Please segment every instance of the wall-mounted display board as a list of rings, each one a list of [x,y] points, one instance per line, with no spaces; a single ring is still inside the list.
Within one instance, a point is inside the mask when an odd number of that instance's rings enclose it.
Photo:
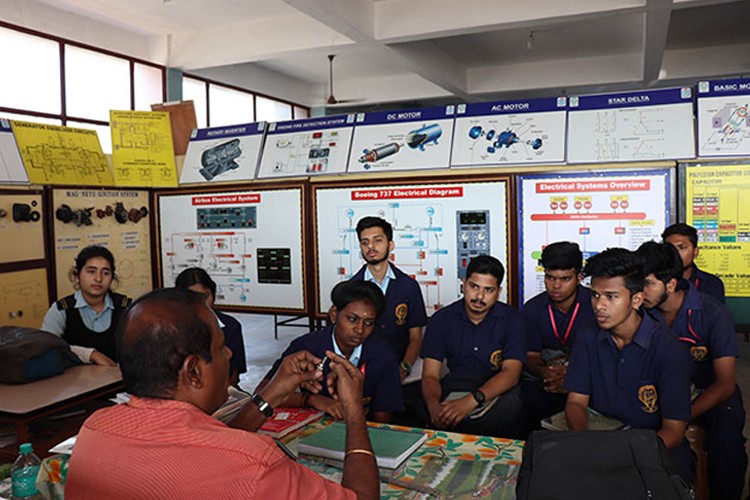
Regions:
[[[219,182],[230,182],[248,181],[254,178],[260,155],[266,122],[193,130],[188,147],[187,153],[180,177],[180,184]]]
[[[10,192],[0,193],[0,232],[3,242],[0,246],[0,264],[5,264],[25,261],[45,259],[44,225],[45,211],[42,192]]]
[[[732,79],[734,80],[702,81],[698,83],[698,156],[746,156],[750,155],[750,94],[750,79]]]
[[[449,164],[454,121],[454,106],[450,105],[422,109],[386,111],[382,112],[360,113],[356,115],[354,133],[347,171],[351,173],[374,172],[380,173],[399,170],[412,170],[432,168],[448,168]]]
[[[568,111],[568,138],[567,163],[590,163],[695,158],[695,142],[693,112],[693,92],[691,87],[677,88],[615,94],[576,96],[570,97]]]
[[[346,168],[353,131],[354,115],[350,114],[279,122],[269,124],[258,172],[258,178],[272,178],[296,176],[315,176],[323,174],[343,173]]]
[[[47,275],[47,268],[37,268],[10,272],[0,273],[0,326],[21,326],[33,328],[39,328],[49,307]]]
[[[112,140],[112,158],[115,182],[117,186],[140,187],[166,187],[177,186],[177,175],[169,112],[127,111],[110,110],[110,128]]]
[[[150,236],[149,195],[148,191],[60,188],[53,190],[54,236],[55,270],[57,297],[68,295],[74,291],[70,276],[77,254],[86,246],[93,244],[105,246],[113,253],[119,282],[113,286],[114,291],[136,298],[152,289],[151,240]]]
[[[9,120],[5,119],[0,119],[0,184],[29,184],[29,179],[22,162]]]
[[[96,131],[93,130],[11,120],[11,126],[30,182],[34,184],[113,186],[114,180],[109,165],[103,152]]]
[[[159,247],[161,284],[173,287],[177,274],[189,267],[200,267],[206,270],[217,284],[216,303],[220,305],[237,306],[257,311],[286,310],[290,312],[306,312],[305,288],[303,220],[304,192],[303,185],[287,184],[283,186],[253,186],[253,190],[170,192],[155,193],[158,206]]]
[[[685,222],[697,229],[700,251],[696,261],[699,267],[719,276],[724,283],[726,295],[736,297],[750,297],[750,163],[742,164],[693,164],[681,165],[681,171],[684,167],[685,189]]]
[[[561,162],[565,161],[566,97],[541,99],[467,104],[457,105],[455,132],[453,143],[451,166],[471,166]]]
[[[508,230],[507,207],[509,183],[507,178],[453,179],[422,183],[358,183],[313,185],[313,201],[315,209],[317,312],[324,315],[330,306],[330,290],[339,282],[350,278],[364,265],[355,228],[359,219],[365,216],[380,216],[393,224],[395,249],[391,254],[391,261],[420,284],[429,315],[461,297],[461,280],[464,276],[466,263],[475,255],[487,253],[497,257],[508,269]],[[501,300],[507,300],[506,292],[511,286],[505,277]]]
[[[671,219],[674,187],[671,168],[657,170],[623,171],[608,171],[597,173],[570,173],[521,176],[519,180],[519,266],[521,274],[520,299],[524,302],[544,290],[543,269],[537,265],[543,249],[547,244],[559,241],[571,241],[579,244],[585,259],[609,247],[621,247],[634,250],[643,242],[651,240],[661,241],[661,234]]]

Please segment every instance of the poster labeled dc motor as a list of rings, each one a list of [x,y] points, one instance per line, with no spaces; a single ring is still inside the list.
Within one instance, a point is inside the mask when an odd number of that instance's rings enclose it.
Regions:
[[[747,113],[750,109],[750,79],[732,79],[734,80],[704,81],[698,83],[698,145],[699,156],[750,156],[750,117]]]
[[[533,100],[464,104],[457,106],[455,132],[451,163],[453,167],[512,164],[541,163],[557,163],[565,161],[566,97]]]
[[[523,303],[544,290],[544,273],[538,261],[545,246],[558,241],[576,242],[582,251],[585,259],[609,247],[622,247],[634,251],[644,242],[652,240],[661,241],[661,234],[671,219],[673,183],[671,169],[641,171],[543,175],[521,176],[519,187],[519,266],[521,273],[521,298]]]
[[[506,268],[506,278],[502,286],[501,300],[507,300],[506,290],[512,285],[507,283],[508,270],[507,233],[508,229],[507,216],[508,180],[503,178],[493,180],[431,184],[377,185],[334,187],[313,186],[316,227],[316,249],[318,312],[323,315],[330,306],[330,291],[337,283],[351,278],[363,265],[356,227],[358,221],[364,216],[376,216],[384,218],[392,224],[394,232],[393,239],[395,246],[389,257],[391,262],[420,284],[428,316],[461,297],[461,280],[465,277],[466,265],[476,255],[489,254],[499,259]]]
[[[347,172],[381,172],[435,168],[447,168],[449,163],[454,121],[453,122],[454,105],[421,109],[388,111],[356,114],[354,134]]]

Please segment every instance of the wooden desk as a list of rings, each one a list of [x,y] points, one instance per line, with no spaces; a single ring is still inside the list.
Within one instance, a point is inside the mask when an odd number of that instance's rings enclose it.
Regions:
[[[29,424],[59,412],[73,408],[100,397],[115,393],[122,389],[122,376],[119,368],[93,365],[80,365],[68,369],[63,374],[27,384],[14,385],[0,384],[0,423],[9,423],[16,426],[19,442],[27,442],[29,438]],[[39,455],[46,450],[36,450]]]

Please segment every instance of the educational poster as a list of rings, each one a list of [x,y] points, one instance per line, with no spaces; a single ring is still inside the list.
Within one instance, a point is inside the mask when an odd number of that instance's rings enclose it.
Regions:
[[[261,150],[266,122],[260,122],[240,125],[193,130],[188,146],[187,153],[180,178],[180,184],[220,182],[233,182],[248,181],[254,178]]]
[[[129,111],[110,110],[110,128],[112,140],[112,158],[115,182],[117,186],[138,187],[177,187],[177,176],[169,112]]]
[[[354,133],[347,171],[351,173],[374,172],[379,173],[400,170],[412,170],[434,168],[445,168],[449,166],[453,122],[454,105],[421,109],[360,113],[356,114]]]
[[[735,80],[701,81],[698,85],[698,156],[750,156],[750,117],[748,113],[750,106],[750,79],[733,79]]]
[[[574,96],[569,98],[567,163],[591,163],[693,158],[695,154],[692,87],[600,95]]]
[[[316,211],[316,249],[318,312],[325,315],[330,306],[330,290],[339,282],[349,279],[364,265],[355,228],[359,219],[365,216],[377,216],[387,219],[393,226],[395,247],[390,257],[392,262],[407,274],[415,278],[420,285],[429,315],[461,297],[461,283],[469,260],[478,254],[490,254],[499,259],[507,269],[500,300],[507,301],[508,282],[507,213],[508,181],[504,179],[493,180],[434,184],[388,185],[376,185],[341,187],[313,186]]]
[[[11,125],[29,180],[33,184],[111,186],[115,183],[112,174],[95,130],[84,129],[12,120]]]
[[[455,131],[451,163],[452,167],[538,163],[557,163],[565,161],[566,105],[568,100],[564,97],[532,100],[463,104],[457,106]]]
[[[114,291],[136,298],[152,289],[152,278],[149,195],[148,191],[126,190],[57,189],[53,190],[54,240],[56,288],[58,298],[74,292],[70,273],[75,263],[75,258],[83,247],[94,244],[107,247],[113,254],[119,283],[112,284]]]
[[[43,268],[0,273],[0,324],[4,326],[20,326],[32,328],[39,328],[50,305],[48,296],[47,269]]]
[[[720,277],[724,283],[726,295],[736,297],[750,297],[750,164],[735,165],[691,165],[686,168],[686,223],[696,228],[698,234],[700,251],[696,263],[699,267]]]
[[[269,124],[258,172],[258,178],[271,178],[297,176],[315,176],[323,174],[342,173],[346,170],[353,130],[354,114],[349,114],[279,122]]]
[[[9,119],[0,119],[0,184],[29,184],[29,179],[24,167],[12,130]]]
[[[521,289],[519,294],[523,303],[544,290],[543,269],[538,264],[542,249],[548,244],[559,241],[577,242],[586,259],[609,247],[622,247],[635,251],[643,242],[651,240],[661,241],[661,234],[670,221],[672,185],[671,170],[663,170],[574,174],[532,175],[520,177],[519,210],[519,265],[521,273]]]
[[[43,219],[45,212],[42,193],[25,192],[27,193],[0,193],[0,233],[4,242],[0,246],[0,263],[4,264],[30,260],[45,259],[45,247],[44,238],[45,224]]]
[[[282,189],[258,189],[250,191],[212,192],[172,195],[163,192],[159,197],[159,230],[162,285],[172,286],[180,272],[189,267],[200,267],[206,270],[217,284],[216,304],[223,305],[296,310],[305,310],[304,256],[303,235],[303,191],[301,185]]]

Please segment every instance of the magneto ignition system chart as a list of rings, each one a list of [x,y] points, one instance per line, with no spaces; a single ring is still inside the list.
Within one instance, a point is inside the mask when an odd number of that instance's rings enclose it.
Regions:
[[[451,166],[466,166],[535,163],[553,163],[565,161],[566,97],[557,98],[468,104],[457,106],[456,121]]]
[[[391,261],[420,284],[429,315],[462,296],[460,285],[469,259],[480,254],[489,254],[497,257],[507,269],[507,180],[456,183],[453,184],[351,187],[316,187],[315,192],[317,232],[318,297],[319,313],[325,313],[330,305],[329,294],[334,284],[350,278],[364,265],[355,228],[360,218],[370,215],[385,218],[393,225],[395,247],[391,255]],[[505,290],[511,286],[504,282],[501,299],[506,300]]]
[[[608,172],[597,175],[583,174],[533,175],[521,177],[520,210],[521,230],[520,261],[523,302],[544,290],[543,269],[537,264],[545,245],[558,241],[571,241],[579,244],[585,259],[609,247],[622,247],[634,250],[643,242],[651,240],[660,241],[661,235],[669,220],[672,186],[670,169],[652,171],[632,172]]]
[[[703,81],[698,83],[698,134],[699,156],[745,156],[750,155],[750,117],[747,113],[750,109],[750,79],[737,79],[735,80]]]
[[[620,94],[577,96],[569,98],[568,125],[568,163],[589,163],[691,158],[695,156],[692,88],[678,88]]]
[[[304,297],[302,238],[302,188],[295,187],[288,189],[261,189],[250,192],[227,192],[172,195],[166,194],[159,195],[159,219],[162,284],[172,287],[178,274],[188,267],[200,267],[206,270],[217,284],[216,304],[266,308],[304,309]]]

